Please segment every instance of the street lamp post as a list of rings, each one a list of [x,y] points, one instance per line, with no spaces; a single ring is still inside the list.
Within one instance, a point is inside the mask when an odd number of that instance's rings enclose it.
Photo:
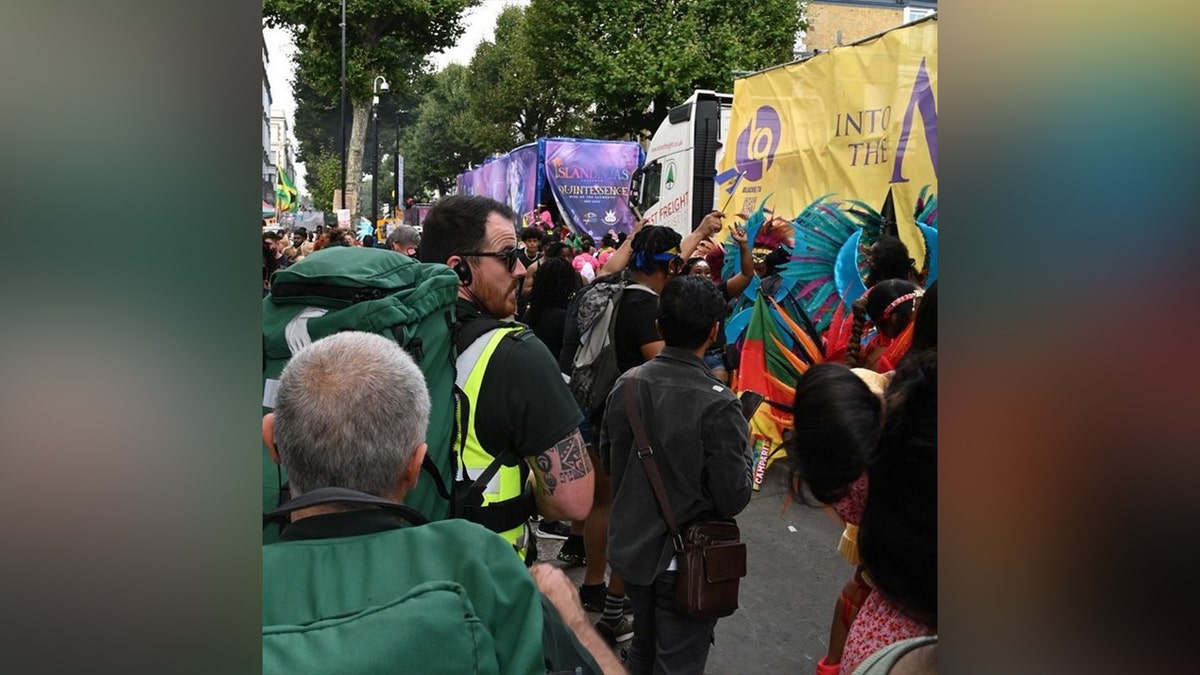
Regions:
[[[346,64],[346,0],[341,1],[341,86],[340,109],[341,139],[341,209],[346,209],[347,164],[346,116],[345,112],[347,95]]]
[[[377,227],[378,221],[378,193],[377,195],[379,149],[377,108],[379,101],[379,94],[388,92],[389,87],[387,80],[380,75],[375,77],[373,84],[372,115],[372,120],[374,128],[374,157],[372,177],[372,221],[371,225],[372,231]]]
[[[400,154],[400,125],[401,115],[408,111],[398,109],[396,119],[396,134],[394,164],[394,173],[396,181],[395,199],[396,211],[398,215],[397,225],[403,221],[403,207],[406,206],[404,195],[402,194]]]

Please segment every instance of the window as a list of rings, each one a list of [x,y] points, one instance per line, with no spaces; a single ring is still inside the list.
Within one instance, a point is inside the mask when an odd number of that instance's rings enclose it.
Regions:
[[[932,8],[927,8],[905,7],[904,12],[904,22],[905,24],[913,22],[926,17],[936,12],[936,10]]]
[[[639,210],[645,213],[660,201],[662,173],[662,164],[656,160],[649,165],[644,167],[642,181],[642,189]]]

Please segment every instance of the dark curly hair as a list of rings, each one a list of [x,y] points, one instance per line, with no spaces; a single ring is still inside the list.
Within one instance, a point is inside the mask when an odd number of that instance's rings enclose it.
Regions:
[[[869,288],[882,281],[890,279],[899,279],[911,281],[916,278],[915,262],[909,255],[907,248],[899,238],[883,234],[871,248],[869,256],[869,271],[864,284]]]
[[[659,270],[668,272],[670,268],[670,262],[655,260],[655,256],[678,248],[683,237],[674,230],[665,226],[654,226],[646,225],[634,237],[631,245],[632,257],[629,267],[650,275]]]
[[[525,324],[536,325],[542,313],[547,309],[556,307],[565,309],[579,286],[579,278],[570,261],[563,257],[550,257],[542,261],[530,292]]]

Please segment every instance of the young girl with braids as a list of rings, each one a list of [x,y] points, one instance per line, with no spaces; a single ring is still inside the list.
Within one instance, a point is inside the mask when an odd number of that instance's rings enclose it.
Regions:
[[[908,256],[907,249],[901,240],[894,236],[882,235],[867,251],[868,272],[863,282],[868,290],[885,280],[898,279],[917,283],[921,280],[914,266],[914,260]],[[850,333],[854,320],[852,309],[843,302],[839,302],[826,333],[826,361],[846,362]]]
[[[930,633],[936,624],[936,519],[928,519],[929,512],[936,514],[936,353],[928,353],[908,358],[889,391],[888,406],[881,396],[890,377],[833,363],[816,364],[797,380],[794,408],[795,427],[790,457],[793,480],[792,494],[805,503],[805,491],[839,515],[855,532],[860,523],[870,524],[872,537],[863,543],[862,564],[843,588],[835,607],[828,652],[817,665],[817,675],[849,674],[871,652],[898,640]],[[915,475],[901,457],[914,442],[925,451],[932,447],[932,462],[922,462]],[[902,473],[918,483],[919,495],[905,495],[892,489]],[[854,538],[844,536],[839,551],[852,562],[859,563]],[[920,406],[907,401],[912,388],[923,387]],[[900,526],[911,522],[912,504],[918,506],[917,528]],[[867,498],[868,486],[882,481],[883,489],[871,491],[874,502]],[[883,575],[883,585],[873,579],[875,569]],[[920,430],[919,439],[909,438],[911,428]],[[928,406],[930,390],[934,399],[933,407]],[[920,570],[925,567],[933,570],[932,576]],[[934,583],[930,602],[930,577]],[[916,568],[907,563],[918,560]]]
[[[851,367],[863,366],[872,370],[883,373],[893,370],[908,350],[912,341],[913,321],[919,301],[924,293],[917,284],[899,279],[889,279],[878,283],[852,304],[853,321],[847,346],[846,364]],[[864,347],[861,342],[868,317],[875,328],[875,333]]]

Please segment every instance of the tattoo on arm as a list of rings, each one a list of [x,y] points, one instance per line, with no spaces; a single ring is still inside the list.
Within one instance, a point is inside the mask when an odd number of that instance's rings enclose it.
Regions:
[[[590,458],[580,435],[577,431],[561,440],[553,447],[536,457],[535,463],[541,474],[542,487],[545,494],[552,495],[560,483],[567,483],[585,477],[591,473],[592,469]],[[552,472],[556,459],[559,470],[556,475]]]
[[[557,481],[551,473],[552,466],[550,458],[545,453],[536,457],[536,464],[540,471],[544,494],[552,495],[557,485]]]

